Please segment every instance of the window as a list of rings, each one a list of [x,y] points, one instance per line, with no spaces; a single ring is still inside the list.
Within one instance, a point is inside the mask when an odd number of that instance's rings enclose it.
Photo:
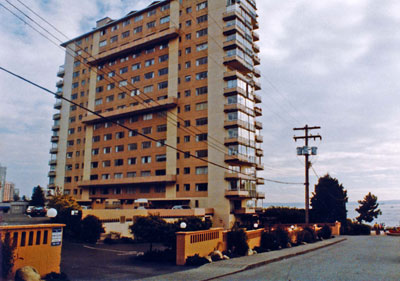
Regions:
[[[190,191],[190,184],[184,184],[184,187],[185,191]]]
[[[136,172],[127,172],[127,176],[128,178],[135,177],[136,177]],[[130,192],[130,188],[128,188],[127,193],[132,193],[134,192]]]
[[[208,15],[206,14],[204,15],[203,15],[199,17],[197,17],[197,23],[199,24],[203,22],[206,22],[208,19]]]
[[[196,88],[196,93],[197,97],[199,95],[207,94],[208,92],[208,88],[207,86],[203,86],[205,87]]]
[[[200,192],[204,191],[203,192],[208,190],[208,183],[200,183],[196,184],[196,191]]]
[[[151,48],[145,50],[145,54],[149,54],[154,52],[155,51],[155,47],[151,47]]]
[[[206,166],[202,166],[200,167],[196,167],[196,175],[204,175],[208,174],[208,167]]]
[[[128,84],[127,80],[123,80],[119,82],[119,87],[123,87],[128,85]]]
[[[168,4],[170,3],[166,4],[162,6],[161,5],[160,11],[164,11],[170,9],[170,4]]]
[[[108,77],[114,77],[115,75],[115,71],[112,71],[108,73]]]
[[[161,124],[163,125],[158,125],[157,128],[157,132],[163,132],[167,131],[167,125],[165,124]]]
[[[190,40],[191,38],[191,34],[189,33],[188,32],[185,36],[186,40]]]
[[[167,88],[168,88],[168,81],[164,81],[159,83],[158,84],[158,89],[161,90]]]
[[[142,142],[142,149],[146,149],[151,148],[151,141],[144,141],[146,142]]]
[[[136,34],[142,32],[142,26],[137,26],[139,27],[135,27],[133,30],[134,34]]]
[[[198,11],[202,10],[203,9],[207,8],[207,1],[197,4],[196,9]]]
[[[154,72],[147,72],[149,73],[145,73],[144,76],[145,79],[150,79],[154,78]]]
[[[185,63],[185,68],[190,68],[191,67],[191,63],[192,62],[188,61],[186,62]]]
[[[135,63],[137,64],[133,64],[131,68],[133,70],[131,71],[139,70],[141,68],[141,64],[139,63]]]
[[[148,113],[150,114],[144,114],[143,116],[143,120],[149,120],[153,119],[153,117],[152,113]]]
[[[196,74],[196,80],[203,80],[207,78],[208,77],[208,73],[206,70],[205,72],[201,72]]]
[[[128,158],[128,165],[135,165],[136,163],[136,157],[130,157],[132,158]]]
[[[121,173],[115,173],[114,176],[115,179],[121,179],[123,178],[123,174]],[[115,194],[119,194],[121,193],[121,189],[120,188],[116,188],[115,190]]]
[[[134,130],[130,130],[129,133],[129,137],[133,137],[138,135],[138,130],[136,129],[132,129]]]
[[[123,92],[118,94],[118,99],[124,99],[126,94],[127,93]]]
[[[207,49],[208,47],[208,46],[207,42],[200,44],[196,46],[196,50],[198,51],[202,51]]]
[[[90,175],[90,180],[98,180],[98,175],[97,174],[95,175]],[[68,192],[70,192],[69,189]]]
[[[128,151],[129,151],[137,150],[137,143],[130,143],[132,144],[128,144]]]
[[[160,76],[168,74],[168,68],[163,68],[158,70],[158,75]]]
[[[115,146],[115,152],[123,152],[124,150],[124,145],[119,145]]]
[[[103,154],[108,154],[112,152],[112,148],[110,147],[104,147],[103,150]]]
[[[191,80],[191,75],[187,75],[186,77],[185,75],[185,80],[186,82],[190,82]]]
[[[131,83],[133,84],[140,81],[140,75],[138,75],[131,78]]]
[[[159,62],[163,62],[168,60],[169,56],[170,55],[166,54],[159,57]]]
[[[99,142],[100,140],[100,136],[94,136],[92,139],[93,144],[95,142]]]
[[[101,178],[104,180],[106,180],[110,179],[110,174],[102,174]]]
[[[185,23],[186,26],[191,26],[191,20],[187,20]]]
[[[160,20],[160,24],[168,23],[170,20],[170,16],[164,16],[166,17],[162,17]]]
[[[123,164],[123,159],[115,159],[114,162],[114,166],[122,166]]]
[[[187,7],[186,10],[187,15],[188,14],[192,12],[192,8],[191,7]]]
[[[143,87],[143,93],[148,93],[153,92],[153,85],[151,85]]]
[[[145,66],[147,67],[153,65],[154,65],[154,59],[150,59],[145,61]]]
[[[141,159],[142,164],[152,163],[151,162],[151,156],[143,156]]]
[[[78,71],[75,72],[74,71],[72,77],[75,78],[79,77],[80,72]]]
[[[184,110],[185,112],[189,112],[191,108],[190,104],[184,106]]]
[[[165,146],[165,144],[166,140],[158,140],[156,143],[156,147],[160,147]]]
[[[142,128],[142,133],[145,134],[151,134],[152,132],[152,127],[144,127],[146,128]]]
[[[204,58],[200,58],[196,60],[196,66],[198,66],[202,65],[207,64],[208,60],[208,57],[202,57]]]
[[[120,74],[123,74],[128,72],[128,67],[124,67],[120,69]]]
[[[208,34],[207,28],[200,30],[196,32],[197,39],[198,38],[204,36]]]
[[[201,158],[208,157],[208,150],[200,150],[196,151],[196,156]]]
[[[103,47],[107,45],[107,40],[104,40],[99,42],[99,47]]]
[[[201,134],[197,134],[196,137],[196,142],[205,141],[207,141],[207,133],[203,133]]]
[[[185,120],[184,123],[184,127],[189,127],[190,125],[190,120]]]
[[[138,116],[134,116],[130,118],[130,123],[134,123],[139,121],[139,117]]]
[[[76,82],[72,84],[72,89],[74,89],[78,88],[79,84],[80,83]]]
[[[118,30],[119,26],[118,24],[116,25],[115,25],[111,27],[111,31],[115,31]]]
[[[118,35],[116,35],[110,38],[110,43],[113,43],[118,41]]]
[[[206,110],[208,107],[208,103],[206,102],[200,102],[202,103],[197,103],[196,106],[196,111]]]
[[[155,9],[153,10],[148,11],[147,16],[149,17],[156,14],[156,10]]]
[[[184,158],[190,158],[190,152],[184,152]]]
[[[147,24],[147,28],[154,28],[156,24],[156,22],[154,21],[149,22]]]
[[[166,158],[167,160],[166,155],[167,154],[164,154],[160,155],[156,155],[156,162],[166,162]]]
[[[130,19],[128,19],[122,22],[122,26],[124,27],[130,24]]]
[[[191,94],[191,90],[185,90],[184,95],[185,93],[185,97],[189,97]]]
[[[111,90],[115,88],[115,84],[113,83],[111,83],[107,85],[107,90]]]
[[[124,138],[124,132],[117,132],[116,135],[116,139],[120,139]]]
[[[187,47],[186,49],[185,47],[185,54],[190,54],[191,52],[191,47]]]
[[[134,18],[134,22],[137,22],[142,20],[143,19],[143,15],[139,15]]]
[[[106,102],[112,102],[114,100],[114,96],[112,95],[106,97]]]
[[[208,124],[208,120],[207,117],[202,118],[196,119],[196,126],[201,126],[206,125]]]
[[[190,136],[188,135],[186,136],[184,136],[184,142],[190,142]]]
[[[99,149],[98,148],[94,148],[93,150],[92,148],[92,155],[98,155],[99,153]]]
[[[111,161],[110,160],[106,160],[102,162],[103,169],[104,168],[112,166],[111,165]]]

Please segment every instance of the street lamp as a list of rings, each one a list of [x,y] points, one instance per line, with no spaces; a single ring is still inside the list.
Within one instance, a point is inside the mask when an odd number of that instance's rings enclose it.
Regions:
[[[259,223],[254,223],[253,227],[254,225],[254,229],[257,229],[259,225],[257,224]]]
[[[181,222],[180,224],[180,228],[183,229],[184,229],[188,226],[187,225],[185,222]]]
[[[47,217],[52,218],[56,217],[57,215],[57,210],[53,208],[49,208],[51,209],[48,209],[47,213]]]

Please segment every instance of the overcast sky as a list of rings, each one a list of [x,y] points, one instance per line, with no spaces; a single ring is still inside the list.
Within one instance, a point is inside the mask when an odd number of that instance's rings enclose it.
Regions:
[[[260,44],[262,97],[265,171],[260,174],[265,178],[293,182],[304,182],[304,157],[296,157],[296,146],[302,146],[302,142],[293,141],[294,127],[321,126],[321,130],[312,132],[322,134],[322,141],[310,142],[318,148],[318,156],[312,158],[314,170],[310,170],[311,192],[318,178],[328,173],[339,180],[348,191],[350,201],[359,200],[370,191],[381,200],[400,199],[400,123],[400,28],[400,1],[334,0],[329,1],[311,0],[257,1],[260,26]],[[55,98],[0,71],[0,163],[8,167],[6,180],[14,182],[23,194],[31,195],[32,189],[35,185],[47,186],[47,179],[52,119]],[[58,66],[64,64],[65,52],[49,42],[0,6],[1,23],[0,28],[1,47],[0,52],[0,66],[7,68],[54,91]],[[106,16],[117,19],[130,11],[141,9],[153,1],[132,1],[57,0],[49,1],[23,0],[29,6],[71,38],[91,30],[95,25],[95,21]],[[303,202],[305,188],[301,185],[284,185],[268,182],[260,189],[266,193],[266,202]],[[16,0],[7,0],[33,16]],[[52,31],[57,36],[65,42],[65,37]],[[13,9],[8,3],[1,1],[7,8]]]

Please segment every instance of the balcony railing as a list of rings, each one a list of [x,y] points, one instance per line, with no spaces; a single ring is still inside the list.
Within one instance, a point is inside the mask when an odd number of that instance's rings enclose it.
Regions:
[[[63,79],[60,80],[56,82],[56,87],[62,87],[64,83]]]
[[[65,72],[64,65],[62,65],[61,67],[60,65],[58,72],[57,71],[57,76],[61,78],[64,76]]]
[[[54,105],[54,109],[61,109],[62,105],[62,102],[61,101],[57,101]]]

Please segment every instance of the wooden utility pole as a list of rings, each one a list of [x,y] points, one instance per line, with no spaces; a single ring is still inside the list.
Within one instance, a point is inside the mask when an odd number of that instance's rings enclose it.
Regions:
[[[307,226],[309,223],[309,172],[310,164],[309,160],[310,150],[308,146],[308,139],[312,139],[315,140],[318,138],[322,140],[322,137],[319,135],[309,135],[309,130],[319,129],[322,127],[317,126],[309,127],[308,125],[304,125],[306,126],[302,128],[294,128],[295,131],[300,130],[305,131],[305,135],[303,136],[294,136],[294,140],[296,141],[299,139],[304,139],[305,141],[305,146],[304,146],[302,151],[303,151],[301,155],[305,155],[305,222]]]

